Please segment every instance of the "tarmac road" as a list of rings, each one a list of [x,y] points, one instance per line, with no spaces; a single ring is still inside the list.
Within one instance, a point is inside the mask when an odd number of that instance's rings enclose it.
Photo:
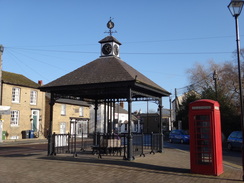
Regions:
[[[223,148],[223,161],[234,164],[240,166],[242,166],[242,155],[241,151],[236,150],[234,151],[228,151],[227,148]],[[190,147],[189,144],[172,143],[166,142],[164,144],[165,149],[166,148],[173,148],[178,149],[189,152]]]

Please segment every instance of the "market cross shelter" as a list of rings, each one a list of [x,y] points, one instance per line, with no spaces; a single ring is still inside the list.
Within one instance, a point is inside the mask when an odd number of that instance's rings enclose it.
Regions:
[[[161,134],[159,145],[160,146],[159,151],[162,151],[163,147],[162,122],[162,97],[170,96],[170,93],[155,83],[139,72],[119,58],[121,43],[117,39],[112,36],[112,31],[111,20],[109,20],[108,25],[110,35],[98,42],[101,44],[101,56],[95,60],[61,77],[45,85],[40,87],[40,90],[51,94],[51,98],[50,107],[51,107],[50,114],[49,137],[51,138],[52,131],[53,115],[53,106],[56,100],[60,98],[70,98],[85,101],[91,103],[95,106],[94,111],[95,109],[94,125],[95,123],[94,133],[97,134],[97,110],[100,103],[111,107],[116,102],[127,102],[128,106],[128,123],[127,156],[127,160],[132,160],[133,139],[131,130],[132,110],[132,102],[141,101],[154,101],[158,104],[159,112],[159,126]],[[113,127],[108,124],[104,132],[113,133]],[[51,139],[49,140],[49,156],[52,152],[52,148],[50,145]],[[110,123],[108,115],[107,117],[107,123]],[[97,144],[96,140],[93,141],[94,145]]]

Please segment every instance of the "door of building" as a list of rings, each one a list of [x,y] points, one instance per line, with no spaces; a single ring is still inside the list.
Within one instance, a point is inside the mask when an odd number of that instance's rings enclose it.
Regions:
[[[3,131],[2,133],[3,129],[3,123],[1,119],[0,122],[0,142],[2,142],[3,138],[2,140],[2,135]]]
[[[83,137],[87,137],[88,133],[88,121],[86,120],[77,120],[75,121],[71,121],[71,134],[75,134],[75,132],[77,137],[82,137],[83,134]]]
[[[38,132],[39,130],[39,110],[32,110],[32,127],[31,127],[34,132]]]
[[[77,126],[78,132],[77,130],[77,135],[81,137],[83,134],[83,137],[87,137],[88,130],[87,132],[88,122],[86,121],[82,120],[77,122]]]

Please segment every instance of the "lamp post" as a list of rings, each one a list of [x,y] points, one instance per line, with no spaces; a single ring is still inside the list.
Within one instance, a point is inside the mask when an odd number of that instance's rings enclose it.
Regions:
[[[231,13],[235,19],[236,36],[237,52],[238,70],[239,87],[240,101],[241,117],[241,121],[242,135],[244,138],[244,121],[243,102],[242,85],[242,78],[240,62],[240,45],[239,30],[238,21],[238,17],[241,13],[244,3],[244,1],[240,0],[232,0],[228,6],[229,9]],[[242,160],[243,174],[242,178],[244,182],[244,143],[242,140]]]

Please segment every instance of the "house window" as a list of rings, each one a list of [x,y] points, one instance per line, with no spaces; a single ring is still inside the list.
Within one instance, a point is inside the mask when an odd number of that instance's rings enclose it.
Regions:
[[[13,126],[18,126],[19,124],[19,111],[15,110],[13,110],[12,112],[11,110],[11,114],[10,125]]]
[[[66,104],[62,104],[61,107],[61,115],[64,116],[66,115]]]
[[[12,102],[15,103],[19,103],[20,101],[20,88],[12,88]]]
[[[37,91],[31,91],[30,96],[30,104],[32,105],[36,105],[37,99]]]
[[[65,134],[66,132],[66,122],[61,122],[60,125],[60,134]]]
[[[79,116],[83,116],[83,107],[79,107]]]
[[[134,126],[134,132],[137,132],[138,125],[136,123]]]

